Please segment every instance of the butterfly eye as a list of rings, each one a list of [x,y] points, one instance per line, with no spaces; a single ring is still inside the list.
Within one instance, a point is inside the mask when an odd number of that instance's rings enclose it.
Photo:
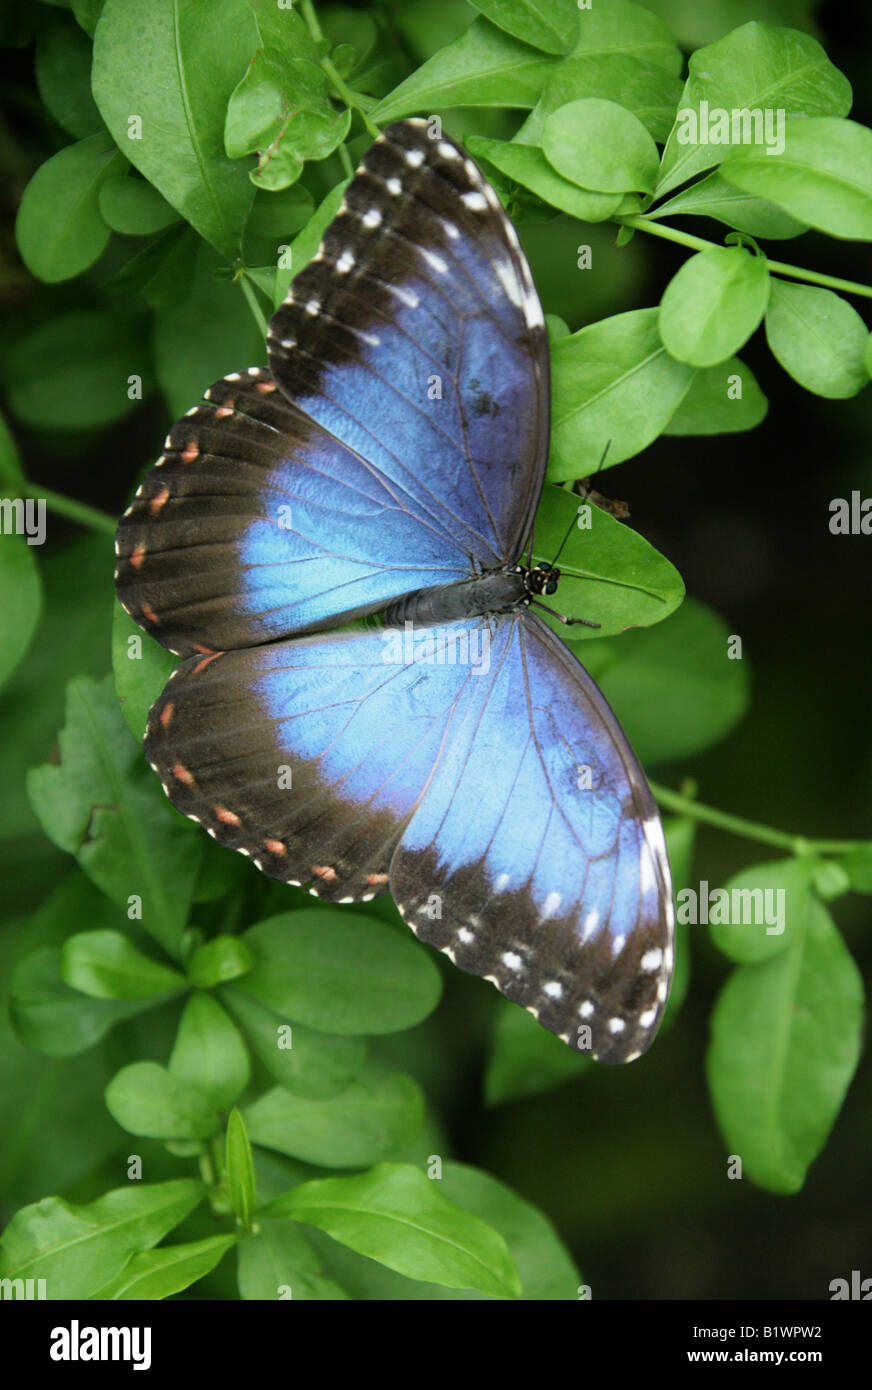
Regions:
[[[557,589],[557,581],[551,580],[546,585],[544,590],[545,594],[550,595],[555,593]]]

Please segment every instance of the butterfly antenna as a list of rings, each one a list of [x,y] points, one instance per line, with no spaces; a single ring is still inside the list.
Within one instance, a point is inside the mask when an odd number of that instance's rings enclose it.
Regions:
[[[576,523],[575,517],[570,524],[558,550],[551,563],[555,565],[563,550]],[[597,468],[592,476],[596,476],[603,466],[612,440],[608,440],[605,447]]]

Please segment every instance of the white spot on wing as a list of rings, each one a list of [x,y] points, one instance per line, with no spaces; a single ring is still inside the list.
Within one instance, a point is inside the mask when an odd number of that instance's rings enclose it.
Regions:
[[[541,914],[541,919],[544,920],[554,915],[559,907],[561,900],[561,894],[555,891],[551,891],[547,896]]]
[[[522,969],[523,962],[520,956],[513,952],[504,952],[501,958],[506,967],[514,971],[518,971]]]
[[[420,253],[430,266],[438,273],[445,273],[448,267],[444,259],[436,253],[426,248],[420,248]]]

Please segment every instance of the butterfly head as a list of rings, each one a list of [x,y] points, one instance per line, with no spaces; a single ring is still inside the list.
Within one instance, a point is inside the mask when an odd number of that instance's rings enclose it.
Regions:
[[[560,571],[554,564],[547,562],[539,562],[535,568],[530,569],[525,572],[525,582],[527,590],[530,595],[552,595],[556,592],[561,575]]]

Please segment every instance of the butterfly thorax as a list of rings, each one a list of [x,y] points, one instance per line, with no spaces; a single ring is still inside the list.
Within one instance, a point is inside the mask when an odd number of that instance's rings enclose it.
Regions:
[[[384,616],[385,626],[393,626],[408,622],[425,624],[445,622],[516,611],[529,605],[536,595],[555,593],[561,572],[551,564],[542,562],[532,569],[521,565],[505,566],[472,578],[445,585],[423,588],[405,596],[388,607]]]

